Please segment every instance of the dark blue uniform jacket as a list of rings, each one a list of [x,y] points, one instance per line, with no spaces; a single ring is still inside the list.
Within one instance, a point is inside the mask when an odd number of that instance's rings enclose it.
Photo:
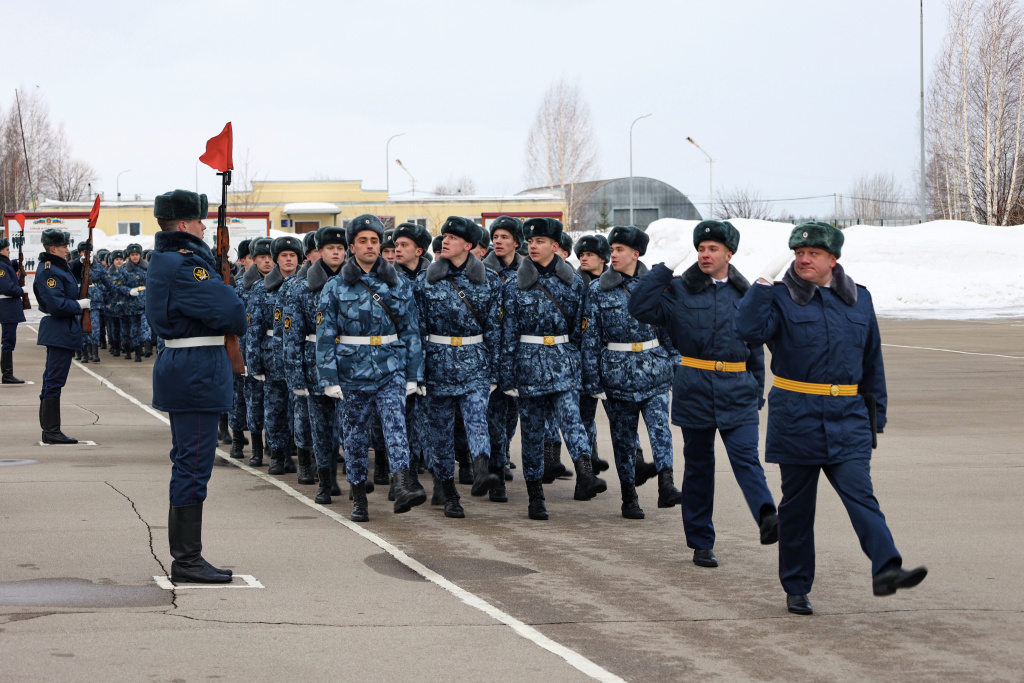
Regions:
[[[22,303],[22,298],[24,291],[18,283],[18,276],[10,258],[4,255],[0,255],[0,323],[19,323],[25,321]]]
[[[71,272],[64,258],[41,252],[34,280],[33,289],[39,310],[47,316],[40,321],[36,344],[79,351],[83,345],[83,337],[80,320],[82,309],[77,302],[80,293],[79,284]]]

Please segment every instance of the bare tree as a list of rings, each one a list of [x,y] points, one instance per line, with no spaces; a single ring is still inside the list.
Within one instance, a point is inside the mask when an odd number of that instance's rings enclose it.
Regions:
[[[89,185],[98,179],[95,169],[85,161],[72,158],[70,145],[67,139],[63,123],[58,126],[52,145],[52,154],[40,170],[40,193],[50,198],[62,201],[73,201],[87,199]]]
[[[583,97],[580,85],[562,79],[550,86],[546,91],[526,141],[527,167],[526,177],[528,185],[558,188],[562,191],[566,205],[564,225],[572,226],[578,212],[594,189],[592,185],[579,185],[596,178],[599,172],[597,144],[590,118],[590,106]]]
[[[717,196],[714,216],[716,219],[743,218],[769,220],[773,218],[772,203],[763,197],[760,192],[750,186],[744,187],[737,186],[724,192],[720,191]]]
[[[244,154],[241,158],[239,165],[232,172],[232,190],[228,196],[230,210],[244,212],[255,211],[258,207],[263,182],[266,178],[265,174],[261,176],[259,171],[251,161],[250,149],[247,147]]]
[[[54,137],[47,105],[36,90],[26,92],[18,91],[3,121],[3,128],[0,134],[0,176],[2,176],[4,205],[5,210],[31,207],[40,193],[40,180],[52,154]],[[31,171],[32,187],[27,182]]]
[[[439,196],[467,196],[476,194],[476,187],[475,182],[471,177],[464,175],[456,179],[453,175],[449,175],[446,179],[438,183],[433,190],[433,194]]]
[[[853,182],[845,199],[849,202],[843,218],[855,218],[867,223],[890,218],[910,218],[913,214],[913,203],[906,198],[904,188],[893,173],[878,173],[871,176],[865,175]]]

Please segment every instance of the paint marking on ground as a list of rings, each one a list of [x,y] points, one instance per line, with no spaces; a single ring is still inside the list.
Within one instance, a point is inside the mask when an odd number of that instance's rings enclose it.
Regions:
[[[266,587],[252,575],[233,574],[233,578],[242,580],[245,583],[234,583],[234,582],[214,584],[204,584],[186,583],[176,584],[171,581],[169,576],[153,576],[156,583],[161,589],[168,590],[222,588],[257,588],[262,589]]]
[[[96,441],[86,440],[78,440],[77,443],[71,444],[53,444],[42,442],[43,441],[38,442],[38,446],[49,447],[53,447],[59,449],[72,449],[76,446],[97,446]]]
[[[1012,359],[1019,359],[1024,360],[1024,356],[1014,356],[1008,355],[973,352],[969,352],[949,349],[926,347],[899,345],[882,343],[882,347],[887,347],[909,349],[935,351],[966,355],[982,356]]]

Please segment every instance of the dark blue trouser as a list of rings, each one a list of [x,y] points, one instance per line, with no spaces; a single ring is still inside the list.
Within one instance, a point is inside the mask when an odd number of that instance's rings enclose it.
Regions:
[[[142,330],[142,314],[129,314],[121,317],[121,322],[120,326],[121,336],[122,348],[133,348],[142,344],[144,340]]]
[[[518,419],[518,399],[497,389],[490,393],[488,404],[488,431],[492,451],[491,458],[491,463],[500,461],[503,465],[509,463],[509,447],[516,430]]]
[[[75,351],[67,349],[48,346],[40,396],[40,399],[58,398],[61,394],[61,390],[65,385]]]
[[[246,377],[242,375],[233,375],[233,389],[232,408],[229,414],[229,428],[233,431],[242,431],[247,429],[247,413],[245,393],[244,389]]]
[[[168,413],[172,434],[172,447],[170,454],[172,469],[170,484],[170,504],[175,507],[202,503],[207,495],[207,485],[210,478],[217,445],[219,413]]]
[[[591,453],[589,437],[581,421],[579,410],[579,395],[575,390],[532,397],[519,397],[518,403],[521,426],[521,448],[525,480],[531,482],[542,480],[544,468],[543,446],[546,434],[545,422],[549,419],[564,436],[567,448],[574,463],[580,457],[590,458]]]
[[[17,328],[18,323],[3,323],[0,327],[0,349],[3,352],[13,352],[16,346]]]
[[[809,593],[813,584],[815,565],[814,524],[819,473],[823,471],[845,506],[864,553],[871,559],[872,576],[882,569],[887,562],[901,559],[873,491],[869,458],[860,458],[831,465],[802,465],[780,464],[783,497],[778,509],[779,521],[779,564],[780,580],[786,593],[799,595]]]
[[[121,328],[120,317],[108,313],[104,316],[107,329],[108,345],[120,348],[121,336]]]
[[[370,435],[369,416],[375,412],[379,415],[391,473],[409,469],[409,449],[405,421],[405,378],[403,373],[396,373],[388,383],[376,391],[344,390],[344,437],[347,479],[350,484],[357,485],[365,481],[367,475]]]
[[[581,395],[580,402],[580,412],[583,423],[592,444],[592,448],[596,448],[597,431],[596,424],[596,416],[598,399],[588,395]],[[606,414],[607,412],[607,403],[606,405]]]
[[[471,459],[481,455],[491,457],[491,451],[487,430],[486,417],[488,390],[486,388],[461,396],[440,396],[428,394],[426,402],[429,448],[433,460],[432,465],[434,474],[443,481],[454,478],[456,415],[461,415],[463,421]],[[492,461],[490,466],[499,467],[503,466],[503,461],[499,463]]]
[[[325,395],[316,395],[311,393],[306,397],[313,453],[316,461],[317,469],[325,469],[330,467],[330,462],[335,446],[335,426],[338,419],[337,406],[338,400]]]
[[[638,435],[639,418],[642,413],[652,447],[652,456],[659,472],[673,466],[673,450],[671,432],[669,424],[669,395],[667,391],[639,402],[611,399],[605,400],[605,411],[609,420],[615,464],[620,483],[634,484],[636,447]]]
[[[715,535],[712,519],[714,496],[715,460],[714,453],[715,429],[683,429],[684,447],[683,452],[685,464],[682,485],[682,515],[688,547],[695,549],[710,549],[714,547]],[[720,432],[735,476],[755,522],[760,523],[760,512],[763,506],[774,506],[774,501],[767,485],[763,468],[758,456],[758,425],[749,424]]]

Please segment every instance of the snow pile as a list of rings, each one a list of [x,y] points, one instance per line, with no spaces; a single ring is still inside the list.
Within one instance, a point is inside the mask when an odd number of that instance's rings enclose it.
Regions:
[[[952,319],[1024,316],[1024,226],[996,227],[957,221],[935,221],[917,225],[901,227],[853,226],[846,229],[841,264],[852,277],[870,290],[877,314],[893,317]],[[730,221],[741,233],[739,249],[731,262],[752,282],[770,262],[786,251],[792,224],[757,220],[737,219]],[[671,265],[685,255],[685,259],[675,272],[679,273],[697,261],[691,234],[697,221],[662,219],[651,224],[647,231],[651,239],[644,262],[651,265],[661,262]]]

